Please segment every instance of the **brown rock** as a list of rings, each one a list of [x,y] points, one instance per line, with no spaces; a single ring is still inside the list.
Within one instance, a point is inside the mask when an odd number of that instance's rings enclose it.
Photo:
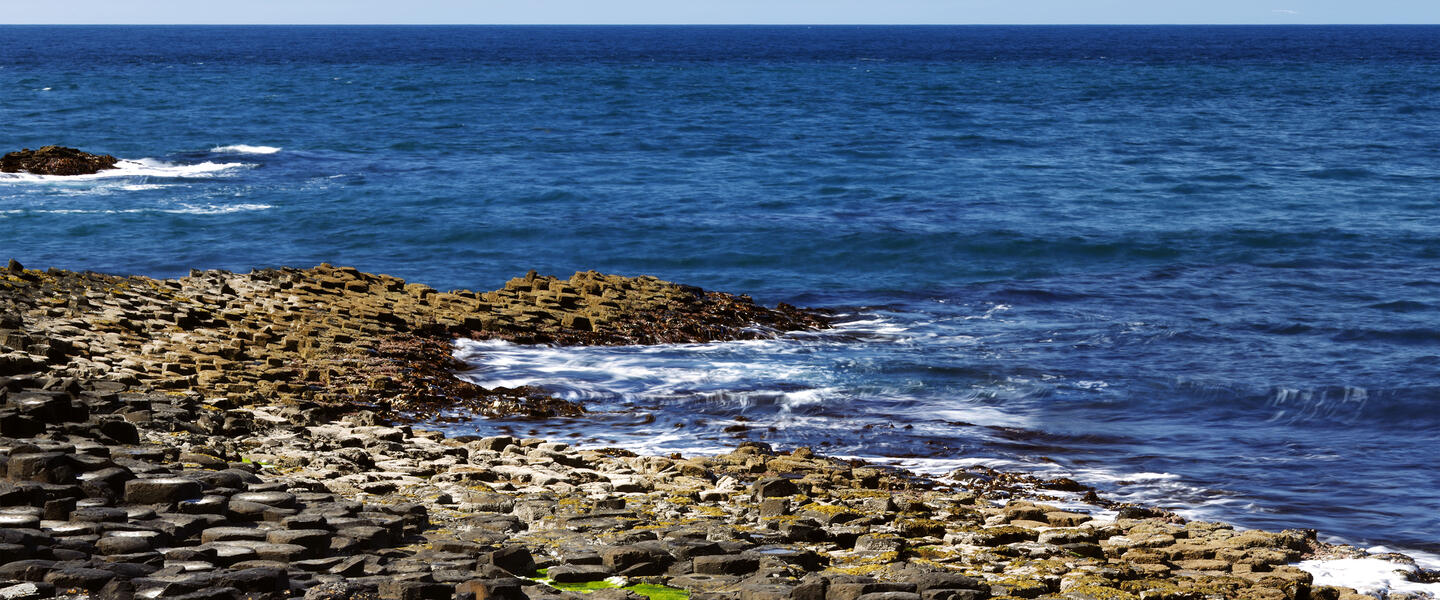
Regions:
[[[118,159],[109,155],[94,155],[76,149],[51,145],[35,150],[25,149],[0,156],[0,172],[11,173],[26,172],[38,175],[56,175],[67,176],[93,174],[103,170],[114,169]]]

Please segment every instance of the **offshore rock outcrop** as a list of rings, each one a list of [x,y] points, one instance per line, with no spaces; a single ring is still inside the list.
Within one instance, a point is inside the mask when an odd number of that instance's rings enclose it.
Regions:
[[[38,175],[54,175],[67,176],[95,174],[102,170],[113,169],[118,161],[114,156],[90,154],[73,148],[51,145],[36,150],[26,149],[8,153],[0,157],[0,172],[9,173],[25,172]]]

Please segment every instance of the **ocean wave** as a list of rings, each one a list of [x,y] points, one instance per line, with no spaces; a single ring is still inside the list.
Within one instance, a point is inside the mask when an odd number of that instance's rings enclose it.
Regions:
[[[258,146],[241,144],[220,146],[209,149],[211,153],[241,154],[268,155],[280,152],[283,148],[270,146]]]
[[[273,205],[263,204],[248,204],[218,205],[200,205],[182,204],[178,207],[157,207],[118,209],[14,209],[0,210],[0,215],[24,215],[47,214],[81,215],[86,214],[142,214],[151,213],[166,214],[211,215],[258,211],[272,209]]]
[[[1322,585],[1351,587],[1364,594],[1369,594],[1384,598],[1394,593],[1405,593],[1428,594],[1432,597],[1440,597],[1440,583],[1418,583],[1407,580],[1406,574],[1416,572],[1416,566],[1375,558],[1348,558],[1331,560],[1306,560],[1295,565],[1314,576],[1314,585]]]
[[[121,160],[116,163],[116,168],[104,170],[94,174],[69,176],[41,175],[26,173],[0,173],[0,182],[74,183],[108,179],[138,177],[163,178],[211,178],[229,175],[239,170],[253,167],[255,165],[244,163],[218,163],[209,161],[196,164],[182,164],[170,163],[154,159],[143,158],[136,160]]]

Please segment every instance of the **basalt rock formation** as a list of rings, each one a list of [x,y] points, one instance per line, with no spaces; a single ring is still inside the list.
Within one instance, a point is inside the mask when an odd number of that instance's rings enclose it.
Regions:
[[[656,280],[581,273],[567,280],[527,275],[492,293],[449,292],[344,268],[280,269],[238,274],[210,270],[171,280],[27,269],[13,260],[0,273],[0,598],[77,598],[635,600],[1141,600],[1366,600],[1352,589],[1323,586],[1291,562],[1317,556],[1365,556],[1365,551],[1323,544],[1313,531],[1239,531],[1223,523],[1189,522],[1168,511],[1109,502],[1082,485],[972,467],[940,479],[748,441],[721,456],[639,456],[622,449],[578,449],[561,442],[498,436],[447,436],[396,422],[397,413],[461,404],[483,414],[574,414],[582,409],[532,390],[485,390],[454,378],[449,341],[452,336],[596,344],[734,339],[826,325],[824,315],[791,307],[764,309],[747,300]],[[1396,564],[1419,580],[1435,576],[1402,560]]]
[[[24,149],[6,154],[0,158],[0,172],[9,173],[27,172],[32,174],[69,176],[94,174],[102,170],[114,169],[118,159],[109,155],[94,155],[73,148],[51,145],[36,150]]]
[[[668,283],[652,277],[623,277],[584,271],[567,280],[528,274],[494,292],[440,291],[392,277],[325,265],[310,269],[268,269],[242,274],[211,270],[172,280],[72,272],[27,270],[13,260],[0,277],[0,376],[43,371],[53,375],[113,381],[137,390],[189,391],[246,403],[310,403],[320,406],[365,407],[385,414],[414,413],[427,416],[431,409],[468,408],[479,415],[542,417],[579,414],[584,409],[533,389],[484,389],[459,379],[453,374],[464,366],[452,359],[450,342],[458,337],[558,344],[610,344],[711,341],[755,338],[786,331],[825,327],[824,315],[783,305],[774,310],[755,305],[749,298]]]

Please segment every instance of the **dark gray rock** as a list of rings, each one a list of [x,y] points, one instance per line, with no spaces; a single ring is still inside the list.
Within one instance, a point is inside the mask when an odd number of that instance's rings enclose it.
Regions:
[[[752,491],[756,499],[793,496],[800,492],[799,488],[789,479],[778,477],[769,477],[757,480],[752,486]]]
[[[613,569],[602,565],[579,565],[567,564],[550,567],[547,572],[549,577],[557,583],[579,583],[602,580],[614,575]]]
[[[733,555],[714,555],[710,556],[700,556],[693,559],[693,568],[695,573],[711,575],[744,575],[755,572],[759,567],[759,559],[753,556]]]
[[[183,514],[196,515],[204,514],[215,515],[220,515],[225,513],[228,506],[228,502],[223,496],[211,495],[207,495],[197,499],[183,500],[177,503],[177,510]]]
[[[143,553],[152,551],[154,547],[151,536],[122,535],[112,535],[101,538],[95,545],[99,552],[106,555],[121,555]]]
[[[522,590],[522,581],[514,578],[499,578],[497,579],[476,579],[458,584],[455,589],[457,598],[472,598],[476,600],[525,600],[526,598]]]
[[[737,591],[739,600],[791,600],[792,596],[793,586],[774,584],[764,584],[753,583],[740,586]]]
[[[348,556],[328,570],[329,573],[348,577],[355,577],[365,573],[367,561],[367,557],[362,555]]]
[[[319,584],[307,590],[304,596],[304,600],[374,600],[378,599],[375,586],[365,586],[347,581],[339,581]]]
[[[441,583],[405,580],[395,580],[391,579],[383,582],[378,586],[379,596],[382,600],[451,600],[454,590],[453,586]]]
[[[168,478],[136,479],[125,482],[124,501],[131,504],[170,504],[202,497],[204,489],[201,483],[192,479],[166,477]]]
[[[192,472],[189,476],[199,481],[208,488],[242,489],[254,475],[238,469],[224,469],[216,471],[200,471]]]
[[[256,552],[259,559],[287,563],[312,557],[317,555],[321,552],[296,544],[261,543],[251,546]]]
[[[266,519],[267,513],[275,508],[265,504],[241,500],[232,499],[226,505],[224,514],[231,520],[249,522],[258,522]]]
[[[296,496],[287,492],[277,491],[267,491],[263,492],[244,492],[231,496],[231,502],[250,502],[278,508],[290,508],[294,506],[296,502]]]
[[[988,589],[984,590],[960,589],[931,589],[921,593],[922,600],[984,600],[990,597],[990,593]]]
[[[241,591],[233,587],[219,586],[213,586],[200,589],[189,593],[173,596],[166,596],[172,600],[234,600],[240,596]]]
[[[523,546],[515,545],[509,545],[488,554],[488,563],[519,576],[528,576],[535,571],[536,566],[532,555],[528,549]]]
[[[76,499],[72,498],[56,498],[58,499],[48,500],[43,504],[42,517],[47,520],[56,521],[66,521],[70,519],[70,514],[76,507]]]
[[[915,594],[916,584],[912,583],[884,582],[840,582],[832,581],[829,585],[826,592],[826,600],[858,600],[865,595],[890,592],[897,592]],[[904,600],[896,598],[891,600]]]
[[[138,444],[140,440],[139,432],[134,424],[121,420],[109,420],[100,422],[96,429],[103,436],[117,443],[124,444]]]
[[[86,497],[92,498],[117,499],[121,498],[124,492],[125,483],[136,478],[134,474],[130,469],[116,466],[83,473],[78,477],[81,489]]]
[[[934,589],[960,589],[987,590],[989,585],[976,578],[957,573],[934,572],[932,573],[921,573],[907,577],[907,581],[916,585],[916,591],[921,593]]]
[[[632,546],[610,546],[601,548],[598,553],[601,557],[602,564],[617,571],[622,571],[636,565],[643,563],[653,562],[651,556],[651,552],[643,548]]]
[[[216,585],[235,588],[243,592],[258,593],[287,592],[289,588],[289,579],[285,570],[269,568],[253,568],[233,571],[223,571],[214,575],[214,581]]]
[[[31,481],[56,484],[70,483],[75,481],[78,470],[69,455],[55,452],[21,454],[17,456],[12,454],[7,462],[6,479],[12,481]]]
[[[44,581],[46,575],[55,568],[56,562],[52,560],[27,559],[11,561],[0,566],[0,578],[11,580],[38,582]]]
[[[207,544],[214,542],[235,541],[264,541],[267,537],[267,530],[250,527],[222,526],[203,530],[200,534],[200,543]]]
[[[922,600],[920,594],[909,592],[904,592],[893,591],[889,592],[878,592],[861,595],[857,600]]]
[[[78,508],[71,511],[70,520],[77,522],[106,523],[125,523],[128,519],[128,513],[123,509],[112,507],[91,506]]]
[[[82,567],[65,567],[50,571],[44,575],[44,582],[51,584],[58,588],[67,589],[71,588],[92,591],[98,591],[116,577],[112,571]]]
[[[328,530],[318,529],[279,529],[267,531],[265,539],[268,543],[279,544],[298,545],[310,550],[312,554],[318,554],[329,548],[332,535]]]
[[[213,562],[220,566],[228,567],[235,564],[258,558],[256,551],[250,547],[221,542],[207,545],[206,549],[214,552]]]

